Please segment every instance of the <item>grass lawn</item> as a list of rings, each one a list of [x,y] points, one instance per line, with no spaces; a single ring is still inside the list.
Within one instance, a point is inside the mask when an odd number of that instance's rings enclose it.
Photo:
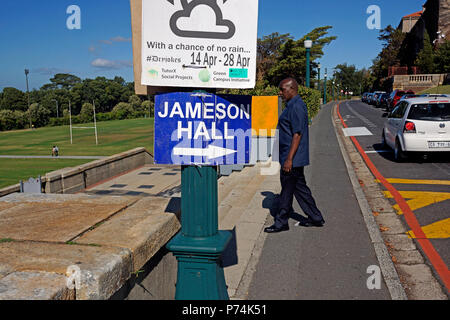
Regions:
[[[435,88],[428,89],[421,92],[418,94],[423,94],[427,93],[432,94],[450,94],[450,85],[444,85],[446,86],[433,87]]]
[[[17,184],[21,180],[25,181],[32,177],[36,178],[40,175],[43,176],[47,173],[53,171],[63,168],[76,166],[91,161],[91,160],[44,159],[0,159],[0,189],[8,186]]]
[[[50,156],[53,144],[58,146],[60,156],[108,156],[139,147],[144,147],[153,154],[153,138],[154,122],[153,118],[136,119],[101,122],[97,123],[99,146],[95,142],[94,129],[73,129],[73,144],[70,143],[70,133],[69,126],[39,128],[35,130],[24,130],[5,132],[0,132],[0,155],[11,155]],[[0,188],[13,184],[17,184],[19,180],[23,180],[50,172],[59,169],[79,165],[93,160],[32,159],[23,160],[13,159],[0,159]],[[93,126],[93,124],[84,124],[75,126]]]

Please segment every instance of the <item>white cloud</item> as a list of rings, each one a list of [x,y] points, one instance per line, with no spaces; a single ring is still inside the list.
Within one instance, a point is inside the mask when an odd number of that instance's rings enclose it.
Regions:
[[[35,73],[43,75],[52,75],[60,73],[71,73],[71,71],[67,69],[64,69],[52,67],[39,67],[41,68],[36,68],[31,71],[34,73]]]
[[[91,62],[91,66],[101,69],[119,69],[123,68],[132,67],[132,63],[131,61],[117,60],[110,60],[99,58]]]
[[[119,36],[109,39],[113,42],[131,42],[132,39],[130,38],[125,38],[121,36]]]
[[[88,49],[88,52],[99,55],[102,50],[102,46],[105,46],[112,45],[115,43],[120,43],[131,42],[133,38],[126,38],[121,36],[117,36],[106,40],[98,40],[96,44],[92,44]]]

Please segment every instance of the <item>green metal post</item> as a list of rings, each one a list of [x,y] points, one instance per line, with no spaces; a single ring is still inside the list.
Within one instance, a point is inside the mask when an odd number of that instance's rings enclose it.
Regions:
[[[306,87],[309,88],[310,88],[310,48],[306,48]]]
[[[318,91],[320,92],[321,91],[320,86],[321,88],[320,79],[320,69],[321,69],[319,64],[318,71]]]
[[[181,231],[167,244],[167,248],[176,256],[178,263],[178,269],[175,300],[229,300],[223,269],[220,264],[220,258],[231,238],[231,233],[227,231],[218,231],[218,201],[217,166],[182,166],[181,179]]]
[[[334,101],[335,100],[334,89],[335,89],[334,86],[334,80],[333,78],[332,87],[332,100]]]

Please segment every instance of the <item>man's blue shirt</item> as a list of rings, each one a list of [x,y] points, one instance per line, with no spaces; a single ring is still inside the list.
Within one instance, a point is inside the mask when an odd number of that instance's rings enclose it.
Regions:
[[[282,113],[278,122],[279,138],[279,154],[281,167],[287,159],[289,153],[293,137],[295,133],[301,134],[301,141],[298,149],[293,159],[293,167],[303,167],[310,164],[309,155],[309,130],[308,125],[309,123],[307,107],[299,95],[296,96],[289,101],[288,100],[286,107]]]

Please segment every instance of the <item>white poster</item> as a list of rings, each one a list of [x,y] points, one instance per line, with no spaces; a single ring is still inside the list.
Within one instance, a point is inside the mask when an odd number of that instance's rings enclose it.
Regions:
[[[256,71],[257,31],[258,13],[258,0],[143,0],[142,55],[142,84],[152,86],[208,88],[251,88],[255,87]]]

